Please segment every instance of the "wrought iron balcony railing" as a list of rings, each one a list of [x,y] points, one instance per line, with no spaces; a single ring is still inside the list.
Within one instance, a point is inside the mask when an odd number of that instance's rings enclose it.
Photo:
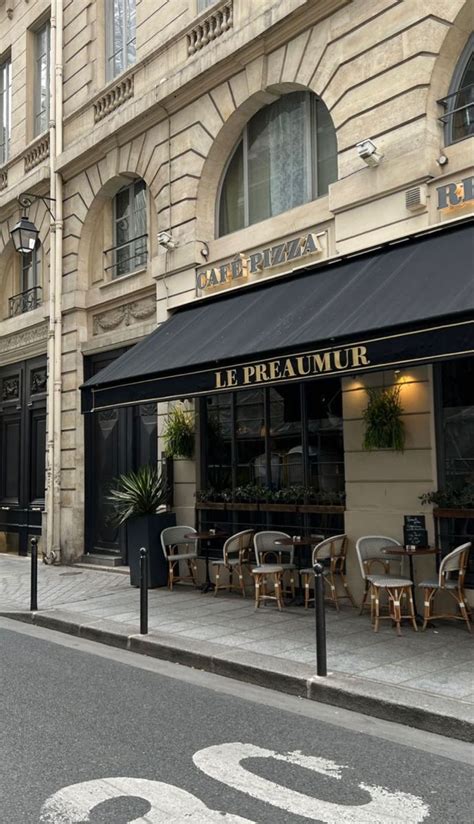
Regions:
[[[147,263],[147,242],[148,234],[144,234],[129,240],[122,244],[117,245],[104,251],[105,261],[113,261],[104,267],[104,271],[113,279],[146,267]]]
[[[446,125],[448,133],[448,142],[455,142],[474,134],[474,84],[470,84],[447,96],[437,101],[445,108],[445,113],[438,119]]]
[[[32,310],[41,305],[42,299],[42,288],[39,286],[35,286],[9,298],[9,317],[13,317]]]

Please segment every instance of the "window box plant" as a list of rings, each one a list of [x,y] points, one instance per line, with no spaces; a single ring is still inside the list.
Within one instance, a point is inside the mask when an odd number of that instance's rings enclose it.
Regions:
[[[431,504],[434,505],[433,514],[435,518],[474,518],[474,483],[468,483],[461,486],[448,485],[444,488],[434,491],[425,493],[419,497],[423,505]]]
[[[158,472],[156,467],[146,465],[141,467],[135,472],[119,476],[114,482],[107,496],[107,501],[111,505],[113,513],[112,520],[116,526],[126,525],[127,533],[128,559],[130,570],[130,582],[132,586],[138,587],[140,583],[140,548],[145,547],[148,553],[148,588],[166,586],[168,578],[168,565],[161,548],[160,536],[163,529],[176,525],[176,514],[166,511],[168,489],[164,478]]]
[[[405,426],[402,419],[403,409],[400,399],[400,385],[383,389],[379,387],[370,387],[366,389],[368,396],[368,404],[363,416],[366,428],[363,443],[364,449],[368,451],[386,449],[403,452],[405,444]]]

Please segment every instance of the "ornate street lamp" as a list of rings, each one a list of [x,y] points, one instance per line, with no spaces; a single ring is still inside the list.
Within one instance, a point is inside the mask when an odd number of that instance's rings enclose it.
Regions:
[[[24,216],[23,215],[11,231],[11,235],[15,250],[20,253],[27,254],[32,252],[35,248],[39,233],[39,231],[35,225],[29,219]]]
[[[33,222],[24,214],[13,228],[10,233],[16,251],[23,254],[29,254],[35,249],[37,241],[39,235],[39,231]],[[54,221],[54,216],[51,210],[48,202],[55,202],[52,198],[48,198],[44,196],[28,193],[24,193],[17,200],[26,212],[34,201],[41,200],[48,210]]]

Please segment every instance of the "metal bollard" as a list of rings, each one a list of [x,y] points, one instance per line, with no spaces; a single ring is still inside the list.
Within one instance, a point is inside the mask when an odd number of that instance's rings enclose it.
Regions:
[[[31,574],[30,597],[30,611],[38,611],[37,596],[38,565],[38,539],[35,537],[31,537]]]
[[[324,568],[320,562],[316,561],[313,566],[315,578],[315,610],[316,632],[316,646],[317,676],[327,676],[327,661],[326,638],[325,606],[324,599],[324,578],[323,574]]]
[[[147,551],[143,546],[140,550],[140,634],[148,634],[148,560]]]

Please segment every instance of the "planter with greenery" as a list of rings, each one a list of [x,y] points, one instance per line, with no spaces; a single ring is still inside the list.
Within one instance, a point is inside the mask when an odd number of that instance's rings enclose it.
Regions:
[[[474,517],[474,483],[468,483],[461,486],[452,485],[448,485],[444,488],[438,490],[425,493],[419,497],[423,505],[431,504],[435,506],[434,514],[438,517],[456,517],[456,513],[463,512],[462,517]]]
[[[132,586],[140,586],[140,548],[145,547],[148,552],[148,588],[167,586],[168,566],[162,551],[160,537],[163,528],[176,525],[176,514],[165,511],[169,492],[165,481],[154,466],[144,465],[135,472],[119,476],[115,481],[107,496],[107,500],[113,511],[112,521],[116,526],[127,525],[128,562],[130,567],[130,581]]]
[[[344,511],[345,496],[343,492],[318,492],[311,488],[307,488],[302,485],[296,484],[276,490],[256,484],[248,484],[237,487],[233,490],[229,488],[218,491],[210,488],[196,492],[196,509],[226,509],[230,511],[254,511],[259,510],[263,512],[318,512],[331,513]]]
[[[402,388],[398,385],[384,389],[377,387],[370,387],[366,389],[368,396],[368,404],[363,416],[365,427],[363,446],[365,450],[387,449],[397,451],[403,451],[405,444],[405,426],[402,419],[403,409],[400,399],[400,389]]]
[[[190,410],[186,410],[182,405],[175,405],[169,412],[167,416],[163,433],[163,438],[167,457],[192,459],[194,455],[195,443],[195,432],[194,415]]]

